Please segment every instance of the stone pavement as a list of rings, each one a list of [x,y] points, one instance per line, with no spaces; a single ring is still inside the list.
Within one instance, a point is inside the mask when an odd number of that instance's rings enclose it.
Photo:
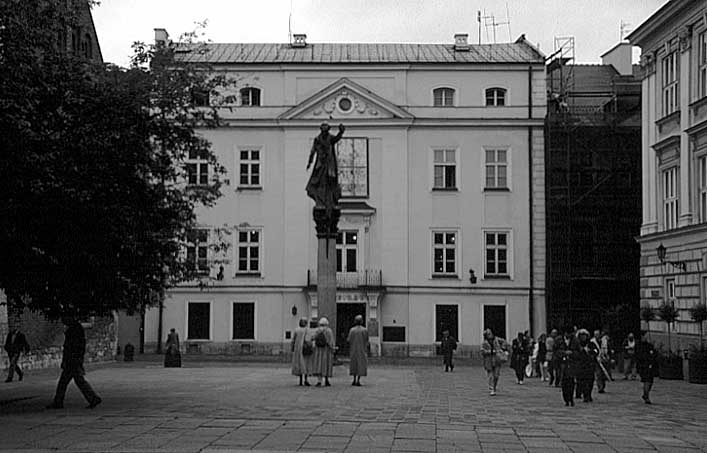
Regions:
[[[164,369],[157,363],[112,363],[90,368],[87,378],[105,402],[93,410],[87,410],[78,390],[71,384],[64,410],[44,410],[53,393],[58,370],[30,372],[22,383],[0,384],[0,451],[179,452],[298,451],[375,452],[401,451],[436,452],[468,451],[473,452],[530,451],[545,452],[707,452],[707,387],[676,381],[656,381],[652,405],[646,405],[640,400],[641,384],[632,380],[609,383],[607,393],[595,396],[595,402],[566,409],[558,390],[531,378],[522,387],[516,384],[509,369],[503,369],[499,395],[490,398],[486,389],[484,370],[477,366],[457,366],[454,373],[444,373],[441,367],[374,365],[360,387],[351,387],[346,367],[336,367],[332,388],[300,387],[283,364],[251,363],[186,363],[182,369]]]

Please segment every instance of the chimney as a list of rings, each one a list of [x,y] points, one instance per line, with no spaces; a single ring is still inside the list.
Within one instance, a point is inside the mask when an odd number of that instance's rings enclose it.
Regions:
[[[601,55],[602,64],[607,65],[612,65],[620,75],[633,75],[632,62],[632,45],[627,42],[620,42],[608,51]]]
[[[306,39],[307,35],[305,34],[293,34],[293,40],[291,44],[291,47],[296,48],[303,48],[307,46]]]
[[[167,31],[163,28],[156,28],[154,29],[155,37],[155,45],[159,47],[162,46],[166,46],[170,44],[169,36]]]
[[[455,34],[454,37],[455,41],[454,48],[455,51],[469,51],[470,48],[468,42],[468,34]]]

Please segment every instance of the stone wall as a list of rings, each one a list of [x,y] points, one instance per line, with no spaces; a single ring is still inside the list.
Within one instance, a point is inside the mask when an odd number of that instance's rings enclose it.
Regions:
[[[61,365],[63,337],[63,325],[59,322],[48,320],[42,315],[25,310],[19,317],[10,317],[8,324],[11,327],[18,323],[21,331],[25,334],[30,345],[30,353],[21,355],[20,366],[24,369],[36,369],[57,367]],[[87,341],[85,362],[111,361],[115,359],[117,344],[115,321],[113,317],[97,317],[83,323]],[[0,364],[5,371],[8,366],[8,358],[4,350],[0,354]],[[1,340],[4,345],[6,330]]]

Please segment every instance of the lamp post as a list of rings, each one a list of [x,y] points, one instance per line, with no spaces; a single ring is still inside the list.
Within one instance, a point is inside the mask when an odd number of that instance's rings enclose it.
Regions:
[[[683,273],[687,271],[687,265],[686,261],[671,261],[666,259],[667,251],[666,247],[661,243],[656,249],[657,256],[661,264],[670,264],[674,268],[680,269]]]

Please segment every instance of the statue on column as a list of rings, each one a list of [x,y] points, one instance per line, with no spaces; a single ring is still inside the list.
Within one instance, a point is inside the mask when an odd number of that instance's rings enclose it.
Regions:
[[[322,221],[327,224],[328,233],[335,233],[338,216],[334,220],[334,212],[341,196],[341,187],[338,180],[338,169],[335,150],[335,145],[342,137],[345,129],[342,123],[338,125],[338,134],[334,135],[329,133],[330,127],[328,123],[322,123],[320,127],[321,132],[314,140],[309,157],[307,167],[308,171],[316,156],[313,169],[306,187],[307,195],[315,201],[315,220],[320,231],[320,221],[316,218],[323,216]]]

